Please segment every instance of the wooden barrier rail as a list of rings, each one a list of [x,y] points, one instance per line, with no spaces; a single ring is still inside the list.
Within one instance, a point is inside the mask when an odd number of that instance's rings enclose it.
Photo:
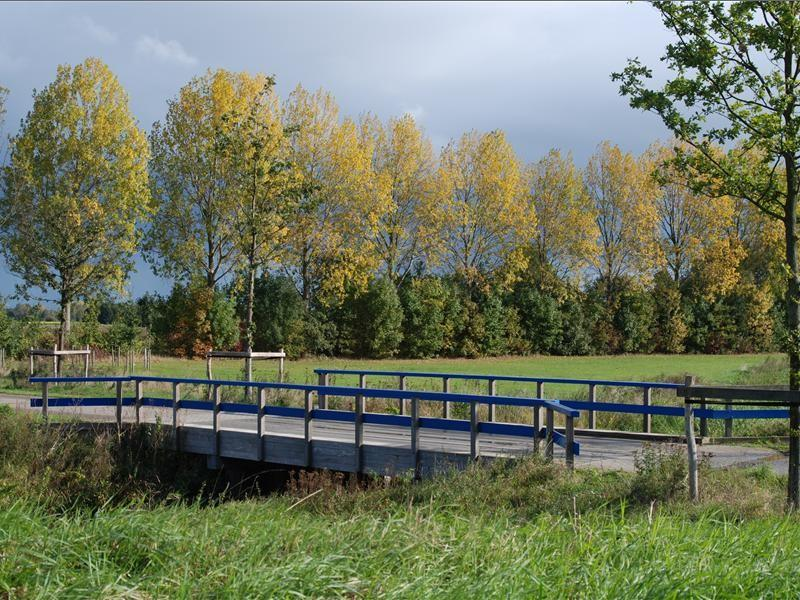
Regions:
[[[677,388],[676,394],[684,399],[685,434],[687,447],[690,497],[695,502],[699,497],[698,467],[697,446],[695,436],[694,421],[697,416],[701,417],[701,436],[702,434],[702,419],[709,418],[711,413],[718,413],[711,418],[724,418],[726,423],[725,429],[728,437],[733,428],[733,420],[739,418],[789,418],[789,458],[788,503],[795,509],[800,507],[800,441],[795,433],[800,427],[800,391],[782,389],[756,388],[737,386],[716,386],[696,385],[693,377],[687,377],[684,385]],[[744,409],[734,410],[735,406],[755,406],[786,407],[785,410]],[[706,405],[725,405],[725,410],[708,410]],[[701,409],[695,409],[694,405],[700,405]]]
[[[469,458],[474,461],[481,457],[480,441],[482,434],[525,437],[533,440],[534,450],[538,451],[540,438],[545,438],[545,455],[553,457],[553,444],[564,447],[566,464],[572,469],[575,455],[580,453],[580,446],[574,437],[574,419],[580,416],[579,411],[554,400],[437,392],[405,392],[401,390],[382,390],[363,387],[348,387],[180,378],[133,376],[84,378],[42,377],[30,378],[31,383],[42,384],[42,399],[31,399],[31,406],[40,407],[46,420],[48,407],[83,406],[114,406],[117,425],[122,426],[123,407],[134,407],[136,423],[141,421],[140,410],[146,406],[172,409],[172,425],[176,449],[180,446],[178,412],[183,409],[212,411],[212,432],[211,455],[220,457],[220,413],[256,414],[256,433],[259,440],[263,437],[263,418],[270,415],[302,419],[304,427],[303,465],[312,467],[313,421],[318,420],[354,423],[354,448],[355,472],[367,471],[364,458],[364,424],[397,426],[410,431],[410,450],[413,455],[413,470],[416,477],[420,477],[420,429],[469,432]],[[480,404],[518,406],[533,409],[537,415],[542,408],[546,414],[546,428],[540,429],[536,421],[533,426],[479,421],[477,408]],[[115,383],[116,396],[112,398],[50,398],[50,385],[68,383],[105,383]],[[470,416],[468,421],[445,418],[420,417],[419,406],[420,401],[469,404]],[[364,412],[365,398],[405,401],[410,395],[411,416]],[[265,405],[266,390],[300,391],[304,393],[303,408]],[[258,404],[249,404],[222,402],[221,387],[247,387],[257,390]],[[355,403],[354,411],[339,411],[313,407],[313,395],[324,396],[352,397]],[[181,398],[180,390],[182,385],[211,386],[213,391],[211,402]],[[172,385],[172,398],[147,397],[143,394],[145,383],[167,383]],[[554,429],[554,414],[563,415],[566,424],[564,435]],[[122,387],[126,382],[134,385],[134,394],[131,398],[122,396]],[[263,443],[258,442],[258,459],[263,460]]]

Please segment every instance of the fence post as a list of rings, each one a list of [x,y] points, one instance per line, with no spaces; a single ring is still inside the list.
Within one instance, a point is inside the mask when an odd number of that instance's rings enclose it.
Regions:
[[[58,351],[58,346],[56,345],[53,350],[53,376],[58,378],[59,374],[59,357],[57,353]]]
[[[367,377],[366,374],[362,373],[360,374],[359,375],[359,387],[363,389],[364,388],[366,388],[367,381]],[[354,398],[354,402],[357,402],[358,398]],[[354,405],[354,411],[358,410],[357,409]],[[363,413],[363,409],[362,407],[362,411]]]
[[[651,433],[652,423],[652,415],[646,412],[643,416],[643,433]],[[648,408],[651,403],[651,387],[644,387],[643,396],[643,407]]]
[[[451,417],[451,404],[448,400],[443,403],[443,418],[448,419]],[[443,383],[442,390],[445,394],[450,392],[450,378],[446,377],[442,378]]]
[[[328,404],[326,395],[318,392],[317,396],[318,398],[318,408],[323,409],[323,410],[328,408]],[[328,386],[328,373],[318,373],[318,386]]]
[[[264,446],[263,425],[266,401],[266,388],[257,388],[257,417],[258,415],[257,424],[257,434],[258,442],[257,455],[259,461],[263,461],[264,457],[263,446]]]
[[[733,419],[729,417],[724,420],[724,437],[729,438],[733,436]],[[732,410],[732,404],[726,404],[724,408],[728,411]]]
[[[279,382],[283,384],[285,377],[285,356],[281,356],[279,359]],[[285,351],[282,347],[279,351],[285,355]]]
[[[553,456],[554,432],[554,414],[553,409],[548,407],[546,410],[546,438],[545,457],[551,460]]]
[[[118,430],[118,432],[121,428],[122,424],[122,410],[123,406],[122,401],[122,381],[118,380],[116,383],[116,419]]]
[[[173,399],[172,414],[174,442],[175,451],[180,451],[180,444],[178,424],[178,414],[180,402],[180,383],[174,382],[173,385]]]
[[[685,404],[685,433],[687,445],[690,499],[697,502],[698,496],[697,450],[694,432],[694,419],[692,405],[688,402],[691,398],[691,388],[694,384],[694,376],[687,376],[685,380],[686,389],[684,398]]]
[[[570,470],[574,469],[574,417],[571,415],[567,415],[566,420],[565,432],[566,438],[566,465]]]
[[[596,415],[595,411],[590,409],[587,413],[588,422],[587,423],[587,429],[595,429],[596,425]],[[589,389],[588,402],[593,404],[596,400],[596,384],[591,383],[593,384],[589,384]]]
[[[312,418],[313,416],[313,393],[310,389],[305,392],[304,413],[304,429],[305,451],[305,464],[306,468],[311,468],[313,463],[313,450],[312,446],[313,426]]]
[[[135,421],[138,426],[140,423],[140,413],[142,402],[142,382],[139,380],[135,380]]]
[[[419,480],[421,475],[419,448],[419,400],[416,398],[411,398],[411,451],[414,468],[414,479]]]
[[[494,422],[496,418],[496,405],[490,403],[488,406],[488,422]],[[488,396],[496,396],[496,381],[493,379],[489,379],[488,384]]]
[[[48,382],[42,382],[42,416],[45,423],[48,423],[48,404],[49,400],[48,393]]]
[[[29,376],[32,377],[34,373],[34,359],[33,348],[32,346],[29,350]]]
[[[399,414],[404,416],[406,413],[406,403],[404,398],[400,398],[398,402]],[[398,388],[401,392],[406,390],[406,376],[401,375],[399,378]]]
[[[363,441],[363,425],[364,397],[362,396],[355,396],[355,428],[355,473],[361,473],[363,466],[363,457],[362,453]]]
[[[470,456],[473,461],[478,459],[480,453],[478,433],[479,435],[478,426],[478,404],[476,400],[472,400],[470,403]]]
[[[533,416],[534,438],[534,452],[538,453],[540,448],[541,411],[541,407],[538,404],[533,407]],[[537,398],[542,399],[544,392],[544,386],[543,382],[537,382]]]
[[[84,356],[84,377],[88,378],[89,374],[89,354],[90,352],[89,345],[86,345],[85,350],[86,350],[86,354]]]

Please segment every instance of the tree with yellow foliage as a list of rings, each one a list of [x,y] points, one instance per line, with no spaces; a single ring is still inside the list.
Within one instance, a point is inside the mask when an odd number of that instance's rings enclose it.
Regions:
[[[250,107],[257,105],[268,80],[266,76],[231,72],[219,69],[193,79],[179,91],[177,98],[169,100],[166,121],[154,123],[150,138],[152,151],[151,180],[155,209],[153,223],[147,233],[146,257],[159,275],[177,278],[184,281],[203,281],[207,287],[214,289],[219,282],[232,274],[240,259],[242,251],[236,211],[239,188],[236,166],[226,148],[226,136],[230,135],[237,120],[230,116],[248,114]]]
[[[381,210],[378,225],[375,231],[374,243],[388,277],[396,285],[403,281],[416,266],[427,261],[432,247],[431,240],[422,233],[426,219],[426,212],[431,203],[435,165],[432,146],[411,115],[389,120],[386,126],[375,118],[366,119],[365,133],[373,138],[374,154],[373,163],[377,179],[376,190],[383,195],[380,203],[385,206],[385,210]]]
[[[591,264],[600,278],[612,290],[622,276],[641,278],[650,274],[658,260],[658,249],[656,233],[657,212],[653,200],[654,193],[652,180],[647,165],[629,153],[625,153],[617,146],[607,141],[601,143],[589,161],[584,174],[584,182],[595,209],[595,220],[597,231],[598,254]]]
[[[289,228],[283,266],[295,283],[308,309],[315,298],[325,302],[335,302],[342,299],[348,286],[365,290],[370,277],[377,265],[377,256],[370,241],[376,228],[383,205],[372,163],[373,145],[361,127],[349,118],[339,123],[339,109],[333,97],[322,89],[312,93],[299,86],[291,94],[284,108],[284,123],[290,131],[291,161],[298,171],[300,189],[298,210]]]
[[[222,158],[230,163],[233,228],[236,234],[235,240],[242,263],[240,269],[246,290],[245,323],[245,347],[252,352],[254,333],[253,313],[255,298],[255,282],[259,271],[278,258],[297,205],[296,196],[298,185],[297,173],[290,160],[288,139],[281,120],[280,104],[274,92],[274,78],[267,77],[260,92],[248,98],[248,104],[225,115],[221,143],[223,147]]]
[[[9,270],[23,279],[26,287],[56,292],[60,307],[59,347],[63,349],[69,326],[69,306],[72,301],[105,289],[122,292],[138,243],[137,224],[146,217],[148,204],[147,141],[129,110],[127,95],[114,74],[101,60],[90,58],[75,66],[63,65],[58,68],[55,80],[34,96],[34,104],[11,143],[10,163],[3,169],[4,193],[0,199],[0,213],[9,216],[0,228],[0,242]]]
[[[674,161],[679,143],[674,141],[668,144],[655,143],[646,151],[644,159],[649,165],[656,184],[654,188],[658,223],[658,236],[661,258],[674,281],[679,282],[693,270],[702,279],[704,292],[709,299],[724,294],[731,290],[739,280],[739,266],[746,252],[737,235],[735,224],[737,213],[737,202],[729,197],[713,199],[691,192],[684,175],[675,169]]]
[[[595,220],[595,208],[586,190],[580,172],[575,165],[571,154],[564,155],[557,149],[552,149],[542,159],[528,167],[527,171],[530,199],[534,206],[537,220],[536,233],[532,243],[532,256],[535,264],[549,267],[554,274],[563,279],[579,280],[585,268],[593,262],[597,255]]]
[[[457,142],[452,141],[442,150],[436,184],[435,202],[430,211],[431,234],[436,236],[438,258],[448,271],[465,277],[468,282],[482,284],[492,280],[503,287],[512,284],[527,265],[526,248],[536,233],[536,216],[533,204],[529,201],[520,162],[502,130],[481,134],[473,131],[463,135]]]

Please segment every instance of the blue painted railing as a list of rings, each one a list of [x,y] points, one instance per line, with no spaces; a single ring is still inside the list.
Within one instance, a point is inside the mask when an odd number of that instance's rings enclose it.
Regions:
[[[684,406],[661,406],[651,404],[651,390],[658,389],[679,391],[683,384],[664,382],[566,378],[480,374],[352,369],[316,369],[320,384],[328,384],[330,375],[358,376],[360,385],[366,387],[367,377],[398,377],[400,389],[405,389],[405,380],[409,378],[442,380],[443,389],[448,390],[450,380],[488,382],[488,395],[493,396],[496,392],[496,381],[536,384],[536,397],[544,400],[544,383],[587,386],[589,401],[559,400],[562,405],[585,411],[588,418],[587,428],[595,429],[595,412],[601,412],[643,415],[643,432],[650,433],[652,429],[652,416],[684,417]],[[788,410],[745,409],[741,410],[712,410],[704,407],[694,409],[693,414],[701,420],[701,430],[705,436],[707,419],[721,419],[729,422],[735,419],[773,419],[788,418]],[[596,387],[638,388],[643,391],[642,404],[613,403],[596,401]],[[489,420],[494,421],[494,412],[489,410]],[[726,434],[731,431],[732,425],[725,427]],[[399,412],[404,412],[402,403]]]
[[[173,408],[173,426],[177,428],[177,411],[184,409],[213,411],[213,430],[218,428],[217,415],[222,412],[300,418],[356,423],[356,439],[363,439],[362,424],[390,425],[410,428],[414,431],[420,429],[470,432],[471,457],[477,458],[479,454],[478,435],[489,434],[533,438],[537,447],[540,438],[547,439],[546,452],[552,456],[552,444],[564,447],[568,464],[572,466],[575,455],[580,454],[580,444],[574,440],[574,420],[580,416],[579,411],[557,400],[422,391],[411,394],[417,417],[364,412],[364,398],[409,400],[409,394],[400,390],[386,390],[336,386],[163,377],[131,376],[127,377],[32,377],[29,382],[43,385],[43,397],[31,399],[31,407],[41,407],[46,418],[48,407],[108,406],[117,408],[117,420],[121,423],[122,407],[135,407],[137,423],[142,406]],[[306,393],[306,406],[302,408],[265,405],[259,392],[259,404],[221,402],[219,392],[220,387],[250,388],[257,390],[275,390],[300,391]],[[533,426],[478,421],[478,404],[512,406],[535,409],[536,419]],[[117,396],[97,398],[49,398],[49,385],[76,383],[116,383]],[[419,401],[468,404],[470,408],[470,420],[445,419],[419,416]],[[321,397],[352,397],[355,401],[354,411],[329,410],[325,408],[313,408],[309,400],[311,393]],[[208,386],[214,389],[214,401],[180,399],[176,390],[180,384]],[[173,385],[173,398],[161,398],[146,396],[142,393],[142,385],[148,382]],[[554,414],[563,415],[566,425],[564,434],[554,429]],[[127,383],[135,384],[136,391],[135,397],[122,397],[122,386]],[[547,416],[546,427],[541,427],[538,421],[539,409],[545,409]],[[257,418],[257,433],[261,436],[262,418]]]

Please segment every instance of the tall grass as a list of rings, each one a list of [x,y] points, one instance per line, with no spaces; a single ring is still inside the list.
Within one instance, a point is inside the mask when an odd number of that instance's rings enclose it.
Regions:
[[[784,480],[765,469],[704,471],[700,505],[686,502],[684,461],[676,452],[648,449],[637,458],[637,473],[570,471],[539,458],[472,466],[467,471],[417,483],[404,478],[365,480],[316,472],[296,471],[284,492],[237,501],[231,494],[210,502],[198,492],[207,482],[197,461],[182,466],[169,448],[169,440],[150,428],[131,429],[127,439],[49,428],[9,411],[0,411],[0,598],[301,597],[442,598],[555,596],[575,598],[638,597],[794,597],[798,593],[800,521],[783,513]],[[177,475],[197,470],[190,486]]]

